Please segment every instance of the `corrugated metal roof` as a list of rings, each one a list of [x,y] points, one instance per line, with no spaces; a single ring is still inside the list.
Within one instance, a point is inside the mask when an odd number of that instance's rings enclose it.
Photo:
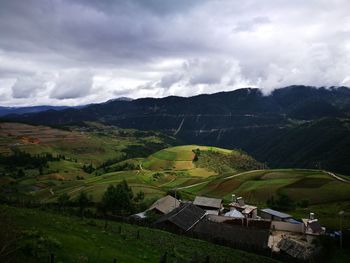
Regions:
[[[274,216],[281,218],[292,218],[292,216],[288,214],[281,212],[268,208],[264,209],[261,209],[261,211]]]
[[[210,207],[220,209],[221,207],[222,199],[212,198],[205,197],[201,196],[196,196],[196,197],[193,203],[194,205],[201,206]]]

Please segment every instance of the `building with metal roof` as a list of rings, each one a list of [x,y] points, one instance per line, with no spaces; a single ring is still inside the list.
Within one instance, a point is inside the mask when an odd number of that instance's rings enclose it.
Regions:
[[[292,216],[288,214],[274,210],[269,208],[265,208],[260,210],[260,215],[262,218],[277,221],[285,221],[292,218]]]

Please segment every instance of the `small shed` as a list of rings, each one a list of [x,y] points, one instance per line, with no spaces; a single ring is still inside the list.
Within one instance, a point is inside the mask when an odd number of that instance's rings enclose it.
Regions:
[[[160,214],[166,214],[170,212],[174,209],[180,206],[180,201],[173,197],[169,195],[166,196],[160,199],[155,202],[149,207],[148,211],[154,211]]]
[[[243,214],[246,218],[256,218],[257,216],[257,207],[255,206],[250,205],[246,204],[243,198],[242,197],[238,197],[233,202],[229,204],[231,210],[237,210]]]
[[[265,219],[268,219],[274,221],[287,221],[293,218],[292,217],[292,216],[288,214],[284,213],[268,208],[264,209],[261,209],[260,212],[260,216]]]
[[[209,212],[207,213],[213,214],[213,211],[219,213],[220,210],[222,206],[222,199],[212,198],[200,196],[196,196],[195,200],[194,200],[193,204],[207,211]]]
[[[318,219],[302,219],[304,226],[304,230],[305,234],[316,235],[320,235],[325,233],[325,228],[321,226],[321,225],[318,221]]]

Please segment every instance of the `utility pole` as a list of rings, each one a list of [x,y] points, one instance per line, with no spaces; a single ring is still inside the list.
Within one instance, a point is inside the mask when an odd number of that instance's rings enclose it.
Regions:
[[[343,244],[342,240],[343,242],[343,238],[342,223],[342,216],[344,215],[344,211],[343,210],[338,213],[340,217],[340,248],[341,250],[343,246],[342,242]]]

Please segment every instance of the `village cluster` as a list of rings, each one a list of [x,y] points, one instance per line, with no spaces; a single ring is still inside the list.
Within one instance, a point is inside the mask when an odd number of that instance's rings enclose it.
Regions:
[[[155,222],[155,226],[168,231],[185,234],[204,239],[236,248],[258,251],[270,251],[276,253],[283,253],[301,260],[308,260],[318,249],[313,241],[317,235],[321,235],[325,233],[325,228],[321,226],[313,213],[310,213],[309,217],[298,221],[288,214],[277,211],[269,208],[259,209],[255,206],[247,204],[242,197],[237,197],[232,194],[232,202],[224,207],[222,199],[212,198],[201,196],[197,196],[193,201],[181,201],[168,194],[154,203],[144,212],[132,215],[139,219],[145,219],[150,212],[158,214],[159,218]]]

